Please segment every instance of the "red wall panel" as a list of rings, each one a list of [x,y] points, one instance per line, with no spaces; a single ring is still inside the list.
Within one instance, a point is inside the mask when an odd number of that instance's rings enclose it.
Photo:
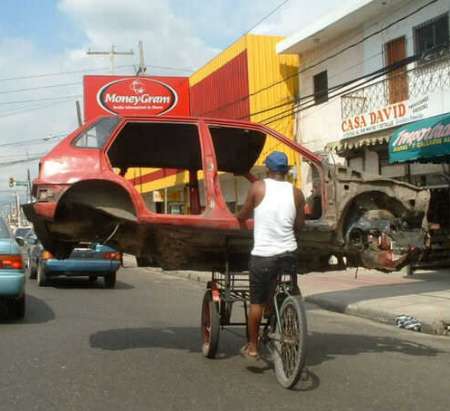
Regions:
[[[248,120],[250,115],[247,51],[244,51],[226,64],[193,86],[190,91],[190,97],[191,115],[198,116],[237,119]]]

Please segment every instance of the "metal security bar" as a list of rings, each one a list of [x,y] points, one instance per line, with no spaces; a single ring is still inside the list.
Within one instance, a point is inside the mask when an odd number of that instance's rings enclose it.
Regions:
[[[382,80],[348,93],[341,96],[341,106],[342,120],[371,111],[405,99],[417,98],[431,93],[438,90],[450,89],[450,54],[448,49],[444,49],[435,56],[430,56],[418,62],[410,64],[413,67],[398,71],[394,74],[391,74]]]

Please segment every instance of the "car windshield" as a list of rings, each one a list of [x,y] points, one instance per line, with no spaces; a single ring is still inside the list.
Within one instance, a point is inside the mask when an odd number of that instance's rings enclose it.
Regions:
[[[4,221],[5,220],[0,219],[0,237],[1,239],[10,238],[10,233],[6,224]]]

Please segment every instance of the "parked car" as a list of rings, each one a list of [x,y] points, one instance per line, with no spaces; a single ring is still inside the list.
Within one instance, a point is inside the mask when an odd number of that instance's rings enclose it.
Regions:
[[[26,297],[25,294],[25,273],[23,267],[21,252],[12,234],[9,230],[4,220],[0,218],[0,300],[6,308],[10,318],[21,319],[25,316]]]
[[[42,246],[38,238],[34,232],[30,230],[25,237],[16,237],[17,243],[21,246],[24,265],[26,273],[30,279],[36,279],[37,267],[37,262],[42,251]]]
[[[21,248],[21,251],[24,264],[24,268],[27,275],[31,278],[35,278],[36,272],[30,268],[30,262],[32,258],[33,253],[36,253],[39,246],[39,240],[32,229],[26,232],[25,232],[24,236],[20,235],[16,235],[15,239]]]
[[[227,267],[235,272],[247,269],[252,240],[253,220],[248,220],[244,227],[235,217],[232,204],[227,202],[222,181],[224,175],[238,176],[249,184],[263,174],[262,158],[276,147],[285,147],[292,152],[296,163],[309,164],[313,168],[320,210],[310,214],[300,235],[299,259],[304,272],[338,269],[332,261],[338,261],[340,266],[361,266],[387,271],[396,271],[418,256],[425,248],[426,226],[424,217],[429,203],[429,192],[412,185],[375,175],[368,175],[340,165],[331,165],[304,147],[263,125],[245,121],[200,118],[111,116],[95,119],[73,132],[41,159],[38,178],[33,182],[33,192],[36,202],[25,205],[24,210],[28,220],[33,222],[37,235],[47,249],[59,258],[67,257],[79,242],[100,240],[118,250],[132,254],[164,269],[187,269],[211,271],[222,271]],[[151,209],[135,185],[141,180],[127,176],[127,169],[155,171],[150,177],[161,178],[182,175],[189,177],[180,181],[187,188],[189,208],[187,214],[170,214],[166,211]]]
[[[67,259],[57,259],[39,243],[33,249],[30,256],[29,267],[29,271],[32,278],[36,278],[39,286],[46,286],[49,280],[60,276],[81,277],[89,277],[90,282],[95,282],[98,277],[103,277],[105,288],[114,288],[116,283],[117,271],[120,267],[121,259],[122,254],[107,246],[99,244],[82,244],[73,250]]]

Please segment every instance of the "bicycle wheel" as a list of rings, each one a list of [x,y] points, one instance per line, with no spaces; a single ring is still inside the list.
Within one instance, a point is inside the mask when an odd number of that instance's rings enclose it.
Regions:
[[[296,296],[290,296],[286,297],[281,305],[280,312],[280,324],[276,325],[278,337],[274,342],[273,358],[276,377],[281,386],[285,388],[291,388],[297,383],[306,360],[306,349],[307,327],[305,309],[301,295]]]
[[[220,324],[220,319],[218,305],[212,298],[211,291],[207,290],[204,295],[202,306],[201,321],[202,345],[202,352],[205,357],[210,358],[214,358],[216,354],[219,340]]]

